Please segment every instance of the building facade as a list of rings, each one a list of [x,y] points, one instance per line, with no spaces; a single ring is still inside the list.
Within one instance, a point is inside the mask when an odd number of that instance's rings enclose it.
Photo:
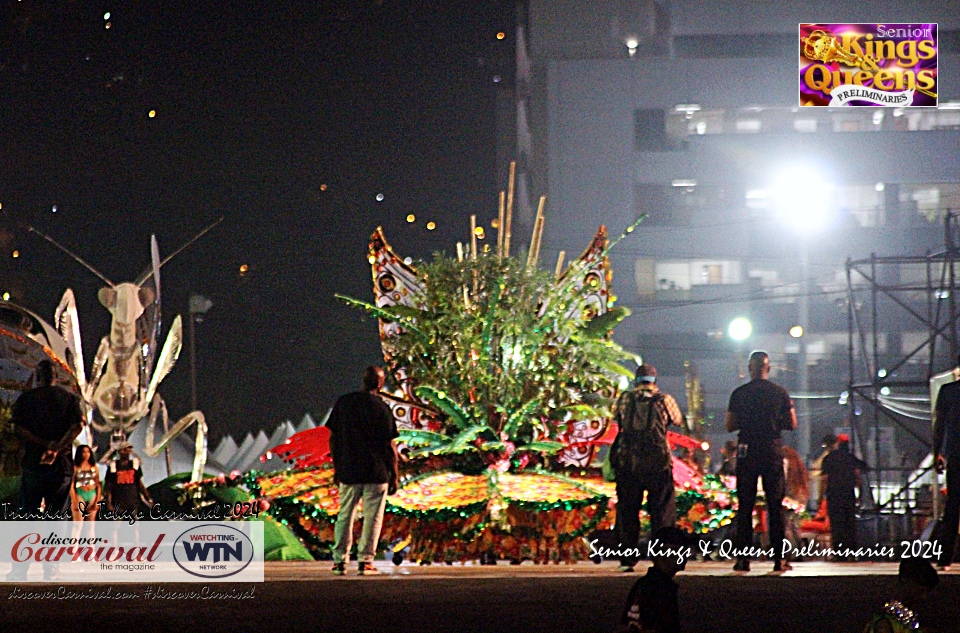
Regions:
[[[921,2],[888,3],[882,9],[848,1],[813,8],[801,2],[635,1],[578,2],[529,0],[518,15],[518,64],[527,69],[518,127],[524,131],[531,192],[547,194],[547,219],[541,260],[547,262],[560,251],[577,252],[600,223],[615,234],[643,212],[650,217],[612,253],[615,294],[634,313],[615,333],[619,342],[659,368],[663,388],[683,398],[686,380],[695,369],[704,391],[704,433],[718,447],[727,436],[722,429],[728,394],[745,379],[747,353],[758,348],[770,352],[774,378],[795,393],[801,427],[789,441],[804,455],[816,454],[822,434],[851,424],[850,416],[870,413],[843,405],[850,378],[851,317],[860,318],[868,280],[854,274],[848,285],[846,261],[879,256],[923,255],[944,249],[944,218],[949,209],[960,209],[960,14],[953,3]],[[882,22],[936,22],[939,26],[939,108],[801,108],[798,93],[798,23]],[[879,431],[880,455],[864,454],[872,464],[894,469],[919,463],[930,420],[882,415],[879,424],[864,424],[862,442],[874,446]],[[894,367],[927,336],[926,328],[896,306],[882,304],[884,329],[870,342],[880,367]],[[949,366],[949,351],[940,346],[933,361],[921,352],[902,364],[896,374],[921,381]],[[903,283],[929,275],[921,264],[894,266],[879,283]],[[729,325],[736,318],[748,319],[753,329],[740,340],[731,339]],[[921,291],[909,300],[926,314],[930,299]],[[923,390],[905,388],[899,395],[913,403]]]

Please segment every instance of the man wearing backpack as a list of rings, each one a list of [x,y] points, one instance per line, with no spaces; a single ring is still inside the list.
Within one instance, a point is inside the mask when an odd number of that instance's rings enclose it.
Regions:
[[[660,392],[656,382],[657,371],[651,364],[641,364],[637,370],[633,388],[621,394],[616,406],[615,420],[619,426],[619,432],[611,448],[611,462],[616,472],[616,491],[617,495],[616,524],[620,553],[620,571],[632,572],[638,558],[637,553],[640,530],[639,513],[646,492],[651,534],[663,527],[673,526],[676,521],[675,497],[672,467],[672,455],[666,438],[667,426],[683,426],[684,418],[676,401],[672,396]]]
[[[785,533],[784,516],[782,503],[785,493],[785,479],[781,438],[781,430],[796,430],[797,420],[792,401],[786,390],[767,379],[771,369],[768,353],[761,351],[753,351],[748,364],[751,381],[737,388],[730,397],[726,421],[727,432],[739,432],[736,473],[737,481],[738,509],[735,520],[735,534],[734,547],[739,553],[733,571],[746,572],[750,569],[749,558],[746,554],[752,544],[753,530],[752,516],[756,500],[758,479],[762,479],[768,512],[770,547],[773,551],[774,572],[791,570],[790,562],[781,562],[781,552]]]

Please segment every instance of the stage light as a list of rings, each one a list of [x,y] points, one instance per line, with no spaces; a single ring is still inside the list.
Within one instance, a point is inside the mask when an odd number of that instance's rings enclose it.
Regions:
[[[832,187],[822,176],[819,169],[807,164],[798,164],[784,169],[775,177],[772,189],[775,211],[783,221],[798,232],[809,233],[825,225],[830,213]]]
[[[20,255],[18,250],[14,250],[12,254],[13,259],[14,258],[18,258],[19,256]]]
[[[406,222],[411,223],[415,222],[416,218],[414,214],[408,214],[406,217]]]
[[[431,221],[432,222],[428,222],[426,226],[427,230],[433,231],[436,227],[436,225],[435,223]]]
[[[496,36],[497,39],[499,40],[503,40],[505,37],[505,33],[503,32],[498,32]]]
[[[791,337],[795,338],[799,338],[803,336],[804,331],[802,326],[797,325],[792,327],[789,331]]]
[[[156,115],[156,111],[154,110],[150,110],[148,114],[149,119],[150,118],[154,118]]]
[[[878,370],[877,375],[880,378],[885,378],[887,375],[887,370],[883,368],[882,368]]]
[[[379,192],[376,196],[376,201],[378,202],[382,202],[384,199],[384,194],[380,193]]]
[[[750,337],[752,330],[752,325],[750,321],[743,317],[738,317],[731,321],[728,328],[728,333],[731,338],[738,341],[743,341]]]
[[[2,296],[4,301],[9,301],[10,297],[10,293],[9,292],[5,292]]]
[[[881,395],[888,396],[891,392],[890,388],[885,386],[886,387],[882,387],[880,391]]]

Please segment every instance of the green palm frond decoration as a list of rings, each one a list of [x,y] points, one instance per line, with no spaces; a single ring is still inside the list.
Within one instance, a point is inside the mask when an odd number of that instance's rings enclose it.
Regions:
[[[596,299],[583,284],[598,260],[576,259],[559,279],[553,274],[528,264],[525,252],[515,258],[479,251],[475,257],[452,258],[437,253],[432,260],[417,266],[417,308],[400,306],[380,307],[338,295],[346,303],[400,326],[399,334],[390,338],[390,363],[401,368],[416,387],[413,393],[441,417],[442,426],[437,434],[402,435],[416,456],[511,450],[510,443],[524,450],[551,454],[563,449],[559,441],[572,421],[607,417],[611,400],[634,374],[619,362],[634,358],[611,339],[610,332],[630,314],[629,309],[610,306],[604,313],[596,315]],[[621,240],[635,228],[636,222],[613,242]],[[605,257],[609,248],[593,253]]]

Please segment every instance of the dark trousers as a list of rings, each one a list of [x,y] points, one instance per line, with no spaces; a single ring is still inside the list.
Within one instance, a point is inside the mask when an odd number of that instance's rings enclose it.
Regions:
[[[947,497],[945,509],[940,529],[942,551],[939,560],[939,565],[948,565],[953,561],[958,532],[960,528],[960,460],[950,457],[946,474]]]
[[[827,507],[831,530],[831,549],[841,552],[846,548],[856,549],[856,529],[855,504],[845,499],[839,500],[828,498]],[[842,553],[838,555],[842,559],[848,559]]]
[[[20,505],[22,510],[37,513],[43,501],[45,513],[66,515],[66,521],[70,521],[69,508],[69,489],[71,477],[52,470],[39,472],[25,469],[21,477]],[[11,562],[11,571],[6,577],[8,581],[21,581],[26,580],[31,562]],[[59,563],[44,562],[43,566],[45,579],[54,579],[58,571]],[[51,523],[50,532],[63,536],[68,524],[64,520]]]
[[[774,560],[780,560],[785,531],[782,501],[785,494],[785,481],[781,448],[778,444],[751,444],[747,446],[747,454],[737,460],[737,484],[738,508],[735,520],[735,532],[734,545],[736,549],[744,549],[752,546],[753,530],[752,514],[756,503],[758,479],[762,480],[767,507],[770,545],[774,552]]]
[[[640,531],[639,513],[645,490],[647,494],[647,512],[650,519],[651,534],[661,527],[673,526],[676,522],[675,494],[672,469],[666,469],[661,472],[642,479],[618,474],[616,485],[617,500],[616,515],[616,529],[620,550],[633,549],[638,546]],[[621,564],[631,566],[636,563],[638,557],[625,555],[620,558]]]
[[[63,513],[69,509],[69,489],[71,477],[55,471],[34,471],[24,469],[21,479],[20,504],[23,511],[38,512],[43,500],[45,511],[50,514]]]

